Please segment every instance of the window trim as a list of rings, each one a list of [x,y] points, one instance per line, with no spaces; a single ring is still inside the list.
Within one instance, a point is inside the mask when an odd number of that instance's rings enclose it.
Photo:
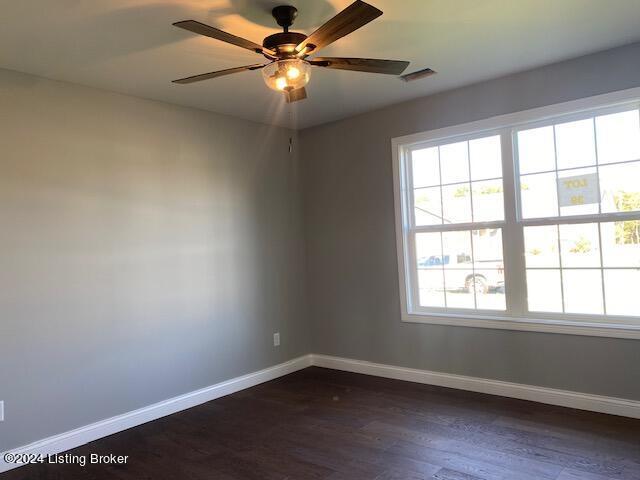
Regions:
[[[496,312],[487,310],[475,311],[447,308],[431,308],[427,311],[409,311],[408,287],[417,284],[408,280],[414,269],[406,267],[410,264],[410,250],[406,245],[411,208],[407,208],[407,180],[403,166],[408,151],[419,145],[451,143],[462,137],[466,139],[500,133],[503,139],[502,151],[513,160],[514,134],[521,128],[573,120],[593,114],[593,110],[601,109],[605,113],[619,111],[629,107],[637,108],[640,101],[640,87],[488,118],[477,121],[399,137],[392,139],[393,182],[396,231],[396,241],[401,307],[401,318],[402,322],[568,334],[620,338],[640,339],[640,323],[631,324],[625,316],[540,313],[526,313],[526,305],[516,305],[509,302],[518,296],[506,295],[507,312]],[[505,201],[505,220],[501,222],[479,222],[465,225],[476,230],[483,224],[502,224],[503,237],[515,238],[514,242],[503,242],[505,258],[518,259],[519,265],[505,261],[505,275],[512,288],[525,288],[523,247],[524,243],[521,226],[552,221],[559,223],[585,221],[605,222],[613,219],[629,217],[626,212],[613,213],[600,217],[595,214],[580,216],[527,219],[523,221],[520,216],[519,198],[515,190],[519,182],[517,161],[503,161],[503,185],[505,199],[518,199],[517,201]],[[507,253],[506,248],[518,248],[519,254]],[[507,218],[516,218],[516,228]]]

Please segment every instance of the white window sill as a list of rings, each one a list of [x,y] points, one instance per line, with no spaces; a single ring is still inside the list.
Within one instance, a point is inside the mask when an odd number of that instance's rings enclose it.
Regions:
[[[402,318],[403,322],[495,329],[552,333],[615,338],[640,339],[640,324],[636,325],[611,323],[599,323],[591,321],[578,321],[549,319],[519,318],[490,315],[472,315],[457,313],[410,313],[406,315],[403,311]]]

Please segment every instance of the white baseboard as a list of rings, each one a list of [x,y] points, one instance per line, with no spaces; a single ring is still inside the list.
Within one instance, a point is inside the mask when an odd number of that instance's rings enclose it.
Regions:
[[[636,418],[640,418],[640,401],[595,395],[535,386],[388,365],[325,355],[309,354],[275,366],[226,381],[139,409],[41,440],[9,451],[14,454],[54,455],[98,439],[242,390],[311,366],[315,366],[382,377],[507,397],[578,409]],[[0,455],[0,473],[20,466],[20,464],[5,463],[3,451]]]
[[[566,407],[634,418],[640,418],[640,401],[575,392],[487,379],[408,368],[324,355],[312,354],[312,364],[316,366],[345,371],[439,386],[519,399]]]
[[[6,453],[20,454],[49,455],[60,453],[104,437],[201,404],[277,378],[311,366],[311,355],[306,355],[301,357],[255,372],[210,386],[133,411],[113,417],[57,435],[6,452],[0,453],[0,473],[21,466],[20,464],[10,463],[5,462],[4,457]]]

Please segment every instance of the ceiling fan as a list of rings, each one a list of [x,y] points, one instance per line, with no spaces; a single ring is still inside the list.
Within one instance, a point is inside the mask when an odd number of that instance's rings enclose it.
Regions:
[[[312,54],[335,41],[351,33],[380,16],[383,12],[361,0],[357,0],[321,26],[309,36],[289,30],[297,15],[297,9],[292,6],[277,6],[272,11],[272,15],[284,31],[266,37],[261,45],[193,20],[180,21],[172,24],[180,28],[232,44],[255,52],[267,58],[270,62],[263,64],[256,64],[233,68],[188,77],[173,81],[179,84],[187,84],[249,70],[262,69],[263,78],[269,88],[284,93],[287,103],[307,99],[305,86],[310,80],[311,66],[383,74],[400,75],[410,63],[406,61],[354,58],[322,57],[307,58]]]

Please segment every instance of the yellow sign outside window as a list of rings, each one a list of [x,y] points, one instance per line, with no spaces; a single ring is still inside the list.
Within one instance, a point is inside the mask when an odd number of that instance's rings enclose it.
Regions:
[[[599,196],[598,173],[593,173],[577,176],[558,178],[558,194],[559,206],[564,207],[590,204],[599,203]]]

